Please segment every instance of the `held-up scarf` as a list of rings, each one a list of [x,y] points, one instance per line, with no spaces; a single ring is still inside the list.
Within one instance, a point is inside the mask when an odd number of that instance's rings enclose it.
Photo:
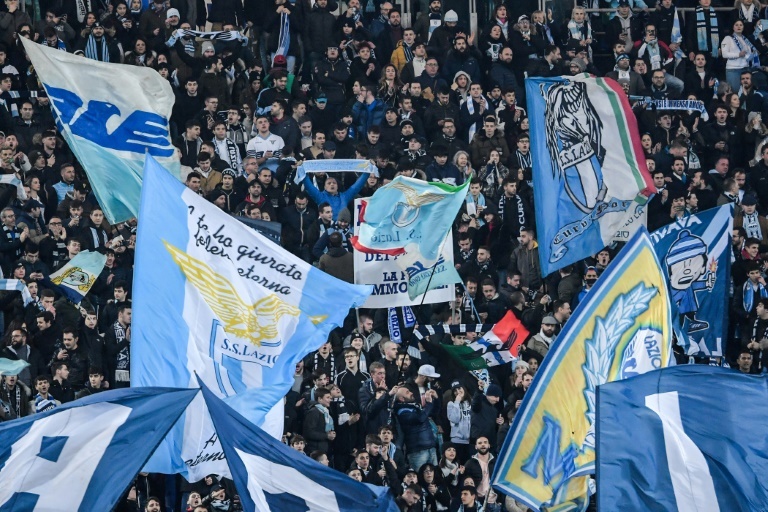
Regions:
[[[749,68],[760,68],[759,54],[750,41],[743,36],[740,36],[736,34],[732,34],[731,36],[736,45],[740,52],[744,50],[747,54],[746,56],[749,62]]]
[[[78,23],[83,23],[88,12],[92,11],[91,3],[90,0],[76,0],[77,17]]]
[[[637,101],[640,105],[650,106],[656,110],[663,110],[667,111],[676,110],[687,110],[692,111],[694,110],[700,112],[702,121],[706,122],[709,118],[704,102],[699,100],[656,100],[650,97],[631,95],[627,98],[631,101]]]
[[[638,51],[638,57],[641,58],[645,55],[646,51],[648,52],[652,71],[653,70],[661,69],[665,65],[669,63],[669,60],[662,62],[661,58],[660,49],[658,42],[658,39],[654,39],[648,42],[643,42]]]
[[[710,17],[711,30],[708,37],[708,29],[705,12],[703,6],[697,6],[695,10],[696,14],[697,38],[698,48],[703,51],[709,49],[713,57],[717,57],[718,50],[720,44],[718,30],[718,22],[715,10],[711,5],[708,9]]]
[[[100,44],[93,35],[89,35],[85,50],[85,56],[90,59],[105,62],[110,62],[109,56],[109,52],[106,40],[106,36],[102,36]],[[99,50],[97,45],[100,45],[102,58],[99,58]]]
[[[552,37],[550,28],[547,23],[542,24],[540,23],[536,23],[537,30],[538,30],[544,33],[550,45],[555,43],[554,42],[553,37]]]
[[[751,280],[747,280],[744,284],[743,289],[743,307],[745,312],[751,313],[755,300],[755,293],[759,293],[759,298],[768,298],[768,291],[760,282],[756,283],[757,291],[753,286]]]
[[[682,45],[682,38],[680,26],[680,20],[678,14],[677,8],[675,6],[673,17],[673,25],[670,42],[673,44],[678,44],[678,48],[675,54],[675,59],[678,60],[683,58],[684,54],[681,47]]]
[[[759,240],[763,240],[762,233],[760,228],[758,212],[754,212],[752,215],[744,213],[743,218],[743,226],[746,232],[748,238],[755,238]]]
[[[287,56],[290,48],[290,32],[289,13],[283,12],[281,15],[280,28],[277,51],[275,55]]]

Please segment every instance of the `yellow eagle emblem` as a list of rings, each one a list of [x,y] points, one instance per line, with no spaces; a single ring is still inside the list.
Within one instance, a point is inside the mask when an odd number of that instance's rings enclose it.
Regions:
[[[194,258],[168,243],[164,241],[164,245],[186,277],[201,294],[204,300],[222,322],[224,331],[238,338],[246,340],[257,346],[261,346],[262,341],[279,339],[277,324],[283,315],[300,316],[300,309],[281,300],[275,294],[271,294],[249,305],[241,298],[232,284],[203,261]],[[322,322],[328,315],[309,316],[314,325]]]
[[[447,196],[430,192],[427,192],[420,194],[412,187],[402,182],[394,182],[389,185],[390,187],[400,191],[405,197],[405,204],[412,208],[415,207],[419,207],[438,202],[446,198]]]

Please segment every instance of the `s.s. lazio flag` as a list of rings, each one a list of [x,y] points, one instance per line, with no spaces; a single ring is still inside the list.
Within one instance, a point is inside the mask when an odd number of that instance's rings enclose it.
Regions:
[[[56,272],[50,275],[49,280],[56,286],[58,290],[74,303],[79,304],[89,291],[104,268],[107,259],[106,255],[95,251],[82,251]]]
[[[63,510],[83,512],[112,510],[156,447],[199,390],[191,389],[145,388],[106,391],[59,406],[49,411],[0,424],[0,512],[58,512]]]
[[[598,494],[598,510],[655,510],[691,512],[768,511],[768,486],[765,476],[768,469],[768,438],[764,433],[768,419],[768,383],[765,375],[756,376],[704,365],[683,365],[651,372],[628,380],[606,384],[598,388],[597,460]]]
[[[197,387],[195,375],[254,424],[261,425],[268,411],[280,402],[292,384],[296,362],[326,342],[329,332],[343,322],[350,309],[364,302],[372,288],[344,283],[295,257],[260,234],[234,219],[183,185],[149,156],[146,165],[138,234],[134,288],[131,358],[131,386],[167,385],[181,387]],[[183,420],[179,421],[147,466],[148,471],[184,474],[189,481],[196,481],[211,473],[228,473],[208,415],[198,412],[204,409],[201,398],[195,400]],[[263,426],[271,433],[282,434],[283,414],[278,414],[279,425]]]
[[[469,181],[459,187],[441,183],[429,183],[422,180],[398,176],[391,182],[377,190],[358,213],[359,227],[358,235],[351,239],[355,248],[363,252],[399,256],[396,262],[408,275],[408,292],[411,299],[439,286],[461,282],[453,265],[448,265],[439,256],[442,246],[453,224],[455,217],[465,200]]]
[[[245,512],[287,512],[303,510],[314,512],[355,512],[364,510],[371,512],[397,512],[398,508],[388,487],[380,487],[355,481],[344,474],[321,464],[309,457],[290,448],[251,423],[215,396],[205,385],[201,383],[203,395],[225,454]]]
[[[615,81],[582,74],[566,77],[526,79],[526,91],[530,118],[542,121],[531,125],[531,148],[533,156],[533,176],[539,249],[542,271],[545,275],[596,253],[615,239],[626,241],[643,222],[645,205],[651,192],[652,180],[647,168],[635,118],[624,92]]]
[[[683,338],[678,342],[689,356],[724,356],[726,337],[728,325],[728,308],[724,307],[728,300],[730,284],[731,246],[731,237],[733,226],[733,203],[725,205],[685,217],[659,229],[651,234],[655,250],[667,278],[672,300],[678,311]]]
[[[494,486],[537,511],[546,506],[548,510],[584,510],[588,502],[588,475],[594,472],[595,460],[594,430],[596,409],[595,389],[601,384],[626,378],[672,364],[673,323],[669,291],[647,231],[643,226],[630,240],[602,275],[596,285],[578,306],[544,359],[525,397],[498,457],[492,480]]]
[[[58,129],[84,168],[96,196],[109,222],[114,224],[137,216],[145,155],[152,155],[175,175],[179,177],[180,163],[170,139],[168,121],[175,101],[171,85],[152,68],[128,66],[95,61],[50,48],[22,38],[24,47],[56,113]]]

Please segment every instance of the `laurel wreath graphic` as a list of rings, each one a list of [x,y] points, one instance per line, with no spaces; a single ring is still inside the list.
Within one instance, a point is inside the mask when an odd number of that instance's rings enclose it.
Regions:
[[[588,407],[586,415],[590,425],[582,450],[595,447],[594,428],[596,409],[596,386],[606,383],[611,369],[618,343],[624,335],[635,323],[636,318],[647,310],[653,297],[657,294],[658,290],[654,287],[647,287],[642,282],[628,293],[620,295],[615,301],[604,318],[596,318],[594,336],[586,342],[586,360],[582,368],[585,376],[586,386],[584,393]]]

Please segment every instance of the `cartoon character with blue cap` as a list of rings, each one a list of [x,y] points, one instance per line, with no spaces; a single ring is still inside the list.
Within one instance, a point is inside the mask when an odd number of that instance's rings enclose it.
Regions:
[[[668,250],[665,260],[668,271],[670,285],[672,289],[672,299],[677,305],[682,324],[687,317],[689,321],[688,332],[693,332],[709,328],[708,322],[694,318],[700,306],[695,292],[705,289],[710,292],[714,286],[716,275],[716,264],[715,260],[708,266],[707,246],[703,239],[693,234],[688,230],[682,230],[675,241]]]

